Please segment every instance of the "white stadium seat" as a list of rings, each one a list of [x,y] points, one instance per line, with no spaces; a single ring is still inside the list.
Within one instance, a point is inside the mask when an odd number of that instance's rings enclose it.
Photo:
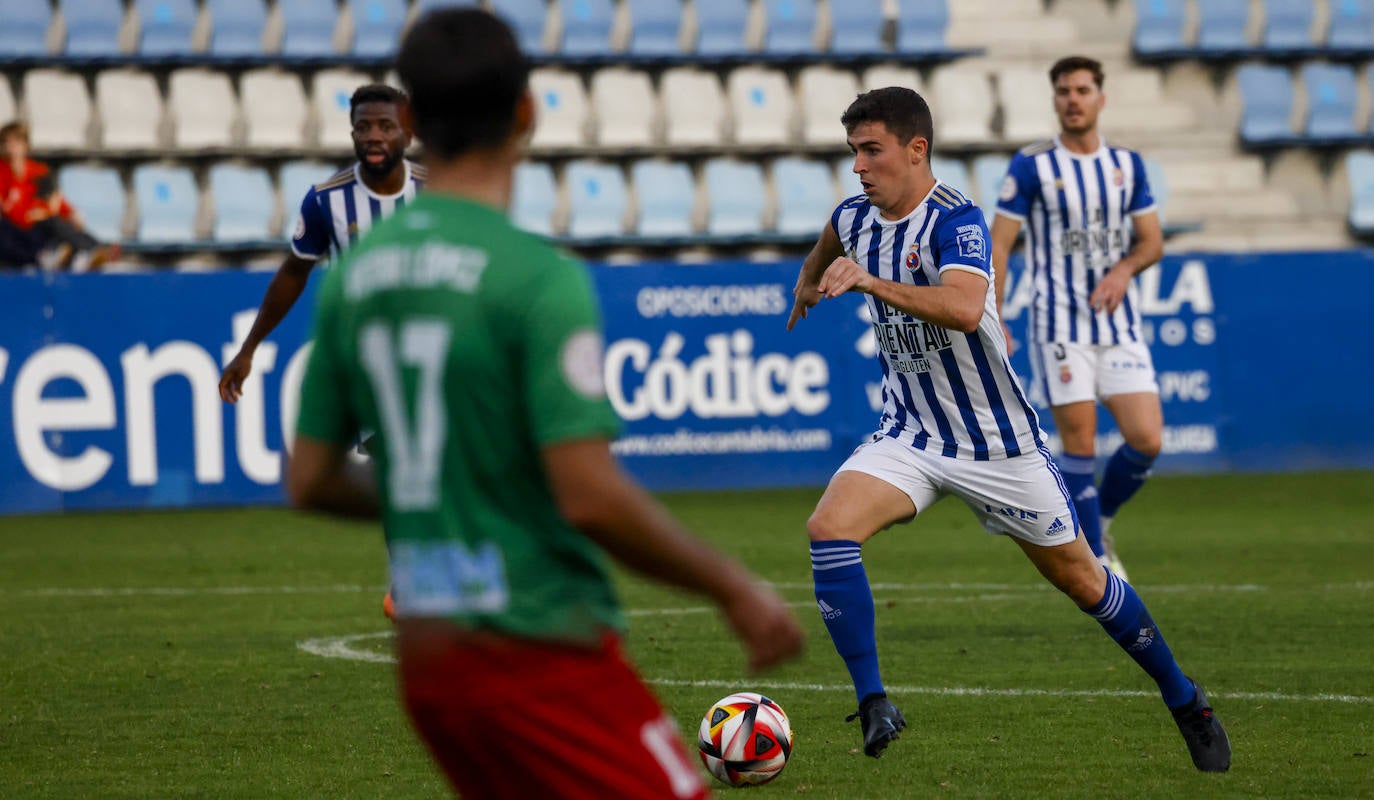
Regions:
[[[241,78],[241,104],[245,122],[245,144],[251,148],[274,149],[299,149],[305,146],[304,132],[307,119],[307,104],[301,81],[296,75],[270,68],[247,71]]]
[[[533,149],[579,147],[587,144],[588,100],[581,80],[575,73],[546,69],[536,69],[531,73],[530,88],[538,107],[535,131],[531,143]]]
[[[663,72],[661,91],[666,143],[672,147],[715,146],[723,142],[727,113],[724,91],[719,79],[714,73],[688,68],[673,68]]]
[[[352,149],[350,109],[350,100],[355,90],[362,85],[372,83],[372,79],[363,73],[340,69],[326,69],[316,73],[312,81],[312,103],[317,123],[319,147],[326,150]]]
[[[155,149],[161,145],[159,131],[163,116],[162,99],[155,80],[150,73],[122,69],[101,71],[95,79],[96,104],[101,122],[103,148],[113,150]]]
[[[1057,121],[1054,113],[1050,88],[1044,72],[1040,69],[1020,68],[1009,68],[1000,71],[997,78],[999,99],[1003,113],[1003,138],[1015,145],[1050,138],[1057,129]]]
[[[604,147],[647,147],[655,141],[657,101],[648,75],[645,71],[620,68],[608,68],[597,71],[591,79],[591,102],[594,113],[597,143]]]
[[[794,99],[792,90],[784,73],[778,70],[756,67],[742,67],[732,71],[727,80],[727,89],[734,120],[734,142],[744,145],[776,145],[789,143],[793,138]]]
[[[802,115],[802,140],[807,144],[839,143],[845,134],[839,118],[854,100],[859,92],[858,83],[851,72],[838,70],[827,66],[811,66],[803,69],[799,76],[799,96]]]
[[[23,103],[30,130],[30,139],[38,149],[81,149],[88,146],[88,130],[91,118],[91,104],[84,79],[79,75],[52,69],[31,69],[23,75]]]
[[[939,68],[932,79],[930,105],[941,110],[934,118],[936,143],[975,144],[990,142],[994,139],[990,127],[994,107],[992,91],[986,72],[975,68],[952,66]],[[1043,98],[1046,94],[1043,89],[1036,95]]]
[[[196,68],[177,70],[171,74],[169,81],[168,107],[171,123],[173,147],[186,150],[231,147],[234,142],[234,127],[238,114],[238,103],[229,79],[225,73]]]

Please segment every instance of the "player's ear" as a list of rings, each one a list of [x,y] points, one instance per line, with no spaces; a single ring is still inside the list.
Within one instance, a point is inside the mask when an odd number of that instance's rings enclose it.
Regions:
[[[412,141],[414,128],[414,116],[411,104],[406,102],[398,105],[398,115],[400,124],[404,134],[405,141],[404,146],[409,147]]]
[[[929,140],[921,136],[913,136],[907,146],[908,155],[912,164],[917,164],[924,160],[927,160],[929,155]]]
[[[527,144],[534,131],[537,120],[536,106],[532,93],[527,89],[516,102],[512,133],[515,139]]]

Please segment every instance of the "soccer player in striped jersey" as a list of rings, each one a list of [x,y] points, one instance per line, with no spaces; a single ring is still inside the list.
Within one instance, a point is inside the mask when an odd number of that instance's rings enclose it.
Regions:
[[[425,178],[424,168],[403,156],[413,136],[402,120],[406,98],[403,92],[381,83],[359,86],[350,99],[351,132],[357,162],[310,189],[303,198],[289,253],[270,282],[256,318],[237,354],[224,368],[218,388],[224,402],[236,403],[252,367],[253,357],[259,344],[272,332],[296,302],[306,286],[311,270],[321,259],[337,257],[380,220],[414,199]],[[382,604],[389,618],[393,613],[393,598],[389,591]]]
[[[1022,225],[1026,225],[1026,261],[1032,271],[1034,292],[1028,336],[1036,390],[1050,408],[1062,441],[1060,465],[1093,553],[1125,579],[1126,575],[1108,530],[1119,508],[1141,488],[1161,447],[1163,416],[1151,356],[1141,331],[1139,298],[1134,276],[1157,262],[1163,254],[1161,226],[1140,155],[1131,150],[1109,146],[1098,132],[1097,121],[1105,102],[1101,63],[1073,55],[1057,61],[1049,72],[1061,131],[1055,139],[1026,147],[1013,158],[1001,189],[992,232],[994,264],[998,265],[997,298],[1002,298],[1006,262]],[[1098,400],[1109,410],[1125,440],[1106,464],[1100,487],[1094,477]]]
[[[980,211],[957,190],[938,181],[930,168],[933,125],[926,101],[910,89],[891,87],[861,94],[841,117],[865,194],[841,202],[800,271],[789,330],[818,302],[852,291],[865,294],[879,348],[884,407],[877,431],[838,468],[808,522],[816,600],[827,629],[854,682],[865,753],[876,758],[906,725],[902,714],[887,697],[878,667],[873,598],[861,557],[861,544],[890,525],[911,520],[947,494],[966,502],[988,533],[1009,535],[1043,575],[1099,624],[1156,681],[1199,770],[1223,771],[1229,767],[1230,745],[1200,686],[1183,673],[1135,589],[1096,561],[1080,532],[1071,501],[1044,442],[1037,418],[1009,364],[993,290],[995,273],[987,255],[987,228]]]

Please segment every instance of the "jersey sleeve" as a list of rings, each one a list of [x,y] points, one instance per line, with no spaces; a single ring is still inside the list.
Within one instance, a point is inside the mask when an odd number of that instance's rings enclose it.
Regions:
[[[316,192],[313,188],[303,198],[291,243],[293,253],[302,259],[314,261],[324,257],[329,247],[329,223],[325,216]]]
[[[1152,212],[1156,210],[1156,202],[1151,190],[1147,173],[1142,159],[1138,153],[1132,151],[1130,155],[1133,167],[1134,187],[1126,213],[1134,215]]]
[[[940,273],[952,269],[970,272],[991,279],[988,229],[981,210],[972,204],[965,204],[940,217],[931,238],[936,251],[936,263]]]
[[[606,396],[604,380],[604,337],[599,308],[586,266],[560,256],[550,256],[555,260],[528,306],[520,366],[524,374],[525,399],[535,440],[543,446],[573,439],[600,436],[613,439],[619,432],[619,421]]]
[[[342,352],[344,342],[339,320],[343,270],[328,270],[323,280],[316,307],[311,350],[307,362],[301,389],[296,433],[316,440],[348,447],[355,441],[358,433],[358,422],[353,409],[349,406],[346,370]]]
[[[1024,222],[1039,188],[1033,160],[1029,157],[1018,153],[1011,161],[998,193],[997,213]]]

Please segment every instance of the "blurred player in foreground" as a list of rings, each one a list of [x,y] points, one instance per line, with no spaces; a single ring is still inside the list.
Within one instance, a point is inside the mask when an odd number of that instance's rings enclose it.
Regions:
[[[840,203],[799,273],[789,330],[819,301],[852,291],[865,294],[878,344],[885,407],[877,431],[839,467],[808,522],[816,599],[826,626],[854,681],[865,752],[876,758],[906,725],[903,715],[887,697],[878,668],[873,597],[862,561],[861,545],[881,530],[910,520],[948,494],[965,501],[988,533],[1009,535],[1042,574],[1096,621],[1157,683],[1199,771],[1226,771],[1230,761],[1230,745],[1199,684],[1184,675],[1141,599],[1129,584],[1100,565],[1079,533],[1073,507],[1047,449],[1036,417],[1011,369],[997,312],[983,216],[958,190],[940,183],[931,172],[932,117],[925,100],[909,89],[890,87],[861,94],[841,117],[865,193]]]
[[[1164,252],[1161,226],[1141,157],[1135,151],[1107,145],[1096,126],[1105,101],[1101,63],[1075,55],[1057,61],[1049,72],[1061,131],[1057,138],[1025,147],[1012,160],[1002,187],[991,232],[999,304],[1003,296],[1007,261],[1022,224],[1027,223],[1026,261],[1032,271],[1034,292],[1028,334],[1036,387],[1050,407],[1063,446],[1059,463],[1090,546],[1101,562],[1127,578],[1109,530],[1119,508],[1141,488],[1161,448],[1163,416],[1151,355],[1141,330],[1139,294],[1134,277],[1157,262]],[[1125,440],[1107,462],[1100,485],[1094,480],[1098,400],[1109,410]]]
[[[447,9],[424,14],[404,38],[397,63],[430,172],[426,192],[351,250],[323,280],[287,484],[297,506],[385,520],[396,600],[398,668],[405,704],[415,726],[454,786],[464,798],[704,798],[707,794],[674,726],[620,652],[621,616],[603,554],[659,581],[712,598],[745,648],[751,669],[765,669],[799,652],[803,633],[779,597],[738,564],[693,538],[622,471],[608,449],[619,424],[604,392],[601,321],[586,268],[512,225],[506,215],[513,177],[535,119],[526,61],[507,26],[483,10]],[[375,482],[345,455],[361,427],[379,431]]]

